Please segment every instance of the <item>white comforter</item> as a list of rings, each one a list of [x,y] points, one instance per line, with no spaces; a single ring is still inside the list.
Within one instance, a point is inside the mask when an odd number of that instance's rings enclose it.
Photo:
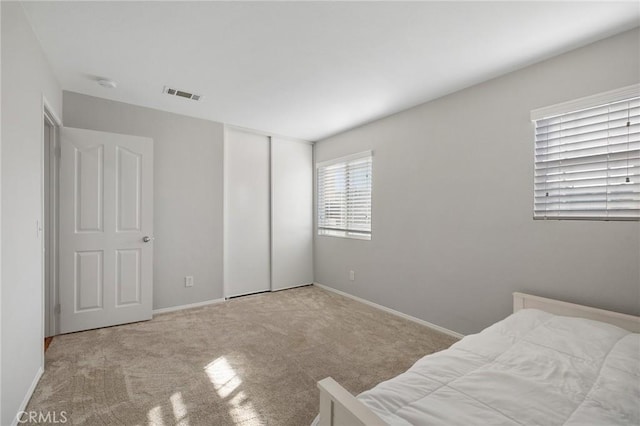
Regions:
[[[537,310],[527,309],[518,312],[475,335],[469,336],[455,344],[448,350],[427,356],[416,362],[408,371],[361,394],[357,397],[390,425],[619,425],[640,425],[640,334],[635,334],[611,325],[583,319],[556,316]]]

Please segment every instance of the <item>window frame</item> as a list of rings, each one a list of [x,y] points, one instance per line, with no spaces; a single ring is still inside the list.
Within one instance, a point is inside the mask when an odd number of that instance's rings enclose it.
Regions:
[[[635,84],[625,87],[549,106],[532,110],[530,116],[534,133],[533,142],[533,151],[534,155],[533,162],[534,169],[533,178],[533,192],[534,196],[533,217],[534,220],[579,220],[602,221],[640,221],[640,213],[636,216],[616,216],[607,214],[610,210],[606,207],[602,210],[596,210],[593,214],[581,216],[570,214],[571,210],[566,210],[570,213],[564,215],[560,214],[554,215],[550,215],[543,213],[538,214],[535,210],[535,191],[538,190],[536,180],[536,171],[539,163],[536,159],[536,150],[538,147],[538,142],[535,135],[537,121],[548,119],[559,116],[577,113],[581,111],[604,106],[633,99],[640,96],[640,84]]]
[[[316,163],[315,172],[315,218],[316,216],[315,231],[316,235],[322,237],[334,237],[351,239],[366,240],[368,241],[372,239],[372,230],[373,225],[372,220],[373,194],[373,151],[369,150],[348,155],[321,162]],[[370,166],[369,172],[370,176],[370,181],[369,192],[370,196],[369,203],[369,230],[365,231],[354,229],[349,229],[348,224],[346,229],[336,228],[332,228],[328,226],[321,226],[320,219],[321,214],[320,211],[321,206],[320,201],[321,196],[320,187],[320,169],[323,168],[340,164],[346,164],[363,159],[368,159]]]

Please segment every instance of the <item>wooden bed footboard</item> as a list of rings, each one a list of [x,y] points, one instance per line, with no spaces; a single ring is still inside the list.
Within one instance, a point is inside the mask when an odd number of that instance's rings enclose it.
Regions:
[[[513,295],[513,312],[519,311],[517,310],[530,308],[537,309],[557,315],[583,318],[611,324],[635,333],[640,333],[640,317],[601,309],[532,295],[516,292]]]
[[[387,425],[378,416],[348,391],[329,376],[317,383],[320,393],[320,410],[318,426],[380,426]]]

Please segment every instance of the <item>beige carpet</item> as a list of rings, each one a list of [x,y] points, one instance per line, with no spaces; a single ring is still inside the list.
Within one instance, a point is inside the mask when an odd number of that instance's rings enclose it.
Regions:
[[[314,286],[239,298],[216,305],[158,315],[151,321],[55,337],[46,355],[46,370],[26,410],[64,413],[68,424],[97,425],[296,425],[308,425],[318,412],[317,381],[330,375],[355,395],[404,371],[422,356],[449,347],[456,339]]]

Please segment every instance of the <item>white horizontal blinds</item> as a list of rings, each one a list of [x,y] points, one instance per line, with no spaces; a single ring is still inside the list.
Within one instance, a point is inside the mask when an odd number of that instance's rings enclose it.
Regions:
[[[581,110],[535,120],[535,178],[534,217],[553,218],[640,219],[640,97],[636,96],[631,98]]]
[[[347,160],[318,166],[317,176],[318,212],[318,230],[321,235],[328,235],[370,237],[371,233],[371,202],[372,180],[372,156],[369,154],[355,158],[351,157]]]

